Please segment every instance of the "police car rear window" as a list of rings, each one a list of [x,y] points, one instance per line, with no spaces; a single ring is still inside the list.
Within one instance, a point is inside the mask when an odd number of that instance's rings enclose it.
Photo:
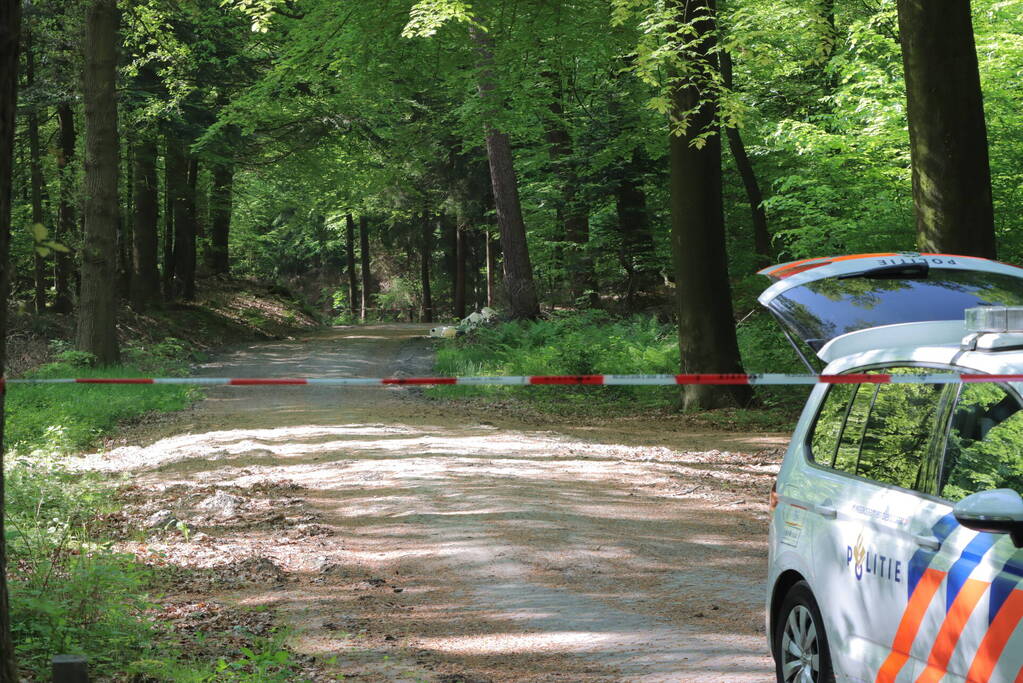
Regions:
[[[768,305],[794,333],[816,351],[833,338],[854,331],[891,324],[931,321],[962,320],[965,309],[980,305],[1023,305],[1023,278],[996,273],[932,268],[924,278],[873,278],[859,277],[817,280],[788,290],[773,299]]]

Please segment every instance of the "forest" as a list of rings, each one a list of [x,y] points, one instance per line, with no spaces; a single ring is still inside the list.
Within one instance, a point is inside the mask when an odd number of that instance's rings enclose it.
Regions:
[[[263,282],[296,293],[322,321],[339,325],[382,320],[449,323],[488,306],[508,322],[550,320],[541,345],[553,347],[568,334],[633,336],[637,350],[608,355],[606,372],[728,372],[797,370],[767,316],[756,309],[763,266],[809,257],[878,251],[945,252],[1023,263],[1023,0],[691,0],[385,0],[363,3],[328,0],[1,0],[0,25],[0,287],[6,294],[0,324],[61,320],[75,329],[71,349],[109,367],[125,357],[118,324],[128,314],[186,311],[205,288],[229,281]],[[751,404],[746,387],[686,387],[677,405],[687,411]],[[449,370],[482,367],[514,342],[501,337],[492,349]],[[580,352],[566,372],[594,371],[594,357]],[[0,682],[18,680],[9,663],[0,667]],[[0,629],[0,650],[11,651],[8,629]],[[649,364],[638,362],[650,340]]]

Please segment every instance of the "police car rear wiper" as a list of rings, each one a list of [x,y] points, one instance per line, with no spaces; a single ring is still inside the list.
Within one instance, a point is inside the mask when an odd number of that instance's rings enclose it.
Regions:
[[[837,276],[839,280],[859,278],[876,279],[926,279],[929,273],[929,265],[925,263],[911,263],[907,264],[889,265]]]

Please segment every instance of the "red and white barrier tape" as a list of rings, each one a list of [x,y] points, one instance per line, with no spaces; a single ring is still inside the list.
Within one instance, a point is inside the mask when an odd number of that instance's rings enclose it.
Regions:
[[[875,384],[946,384],[992,382],[1023,382],[1023,374],[976,374],[954,373],[807,375],[778,374],[707,374],[508,376],[385,378],[340,377],[336,378],[209,378],[205,377],[129,378],[0,379],[0,388],[5,384],[44,385],[49,384],[137,385],[268,386],[294,385],[327,386],[453,385],[475,386],[508,385],[521,386],[530,385],[662,386],[683,385],[797,385],[870,383]]]

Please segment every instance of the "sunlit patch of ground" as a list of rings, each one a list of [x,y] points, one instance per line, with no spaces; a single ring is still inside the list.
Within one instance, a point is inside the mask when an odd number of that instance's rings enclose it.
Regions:
[[[235,605],[270,606],[293,630],[293,648],[332,659],[348,680],[505,681],[768,681],[773,679],[762,632],[768,489],[780,458],[776,440],[744,436],[722,451],[709,446],[713,440],[637,445],[625,433],[616,439],[611,425],[597,438],[465,422],[402,398],[408,392],[294,388],[255,391],[224,388],[178,425],[178,433],[88,456],[76,466],[133,473],[126,512],[142,526],[150,519],[175,521],[126,539],[121,545],[166,573],[174,601],[208,598]],[[315,375],[348,368],[361,374],[421,371],[428,358],[408,345],[407,325],[336,331],[302,344],[272,344],[217,360],[206,370],[213,375]]]

